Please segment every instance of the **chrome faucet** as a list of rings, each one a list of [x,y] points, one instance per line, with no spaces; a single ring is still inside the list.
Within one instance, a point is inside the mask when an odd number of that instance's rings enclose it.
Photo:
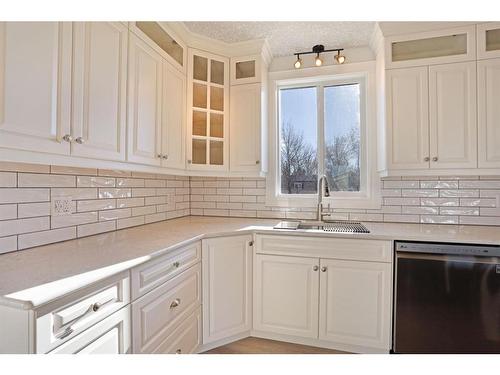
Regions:
[[[326,175],[323,175],[319,177],[318,182],[318,193],[317,216],[317,221],[323,221],[324,216],[329,214],[330,204],[328,204],[328,208],[327,212],[323,211],[323,197],[329,197],[330,195],[328,181]]]

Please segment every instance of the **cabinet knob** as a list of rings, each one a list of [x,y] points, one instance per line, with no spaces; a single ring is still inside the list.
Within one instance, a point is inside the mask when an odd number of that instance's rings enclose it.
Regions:
[[[256,163],[256,165],[260,164],[260,160],[257,160]]]
[[[168,155],[162,155],[163,160],[164,159],[168,159]]]
[[[161,158],[160,159],[162,158],[162,154],[157,154],[157,158]]]
[[[92,311],[97,312],[101,306],[100,304],[96,302],[96,304],[95,302],[92,306]]]
[[[254,241],[250,241],[248,244],[250,247],[254,245]]]
[[[181,354],[182,352],[182,350],[181,349],[177,349],[176,352],[176,354]]]
[[[179,306],[181,302],[182,301],[178,298],[176,298],[170,305],[170,307],[171,309]]]
[[[316,265],[314,266],[313,267],[313,271],[318,271],[319,267]]]
[[[83,137],[77,137],[75,140],[76,143],[81,144],[85,143],[85,141]]]
[[[190,164],[193,162],[191,160],[187,160],[187,163]]]
[[[174,268],[178,268],[180,265],[180,263],[178,262],[174,262],[173,265]]]
[[[437,160],[438,162],[438,156],[437,158],[436,156],[432,158],[432,161],[436,162]]]
[[[321,267],[321,272],[326,272],[327,271],[327,267]]]
[[[73,137],[71,135],[67,134],[65,135],[64,135],[62,139],[67,142],[71,143],[73,141]]]
[[[426,162],[430,161],[430,157],[425,157],[424,160]]]

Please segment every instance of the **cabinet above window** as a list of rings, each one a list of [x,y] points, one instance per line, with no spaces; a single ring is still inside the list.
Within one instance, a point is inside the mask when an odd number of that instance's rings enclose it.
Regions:
[[[411,34],[400,35],[387,38],[385,44],[386,64],[386,68],[397,68],[413,66],[420,66],[455,62],[470,61],[474,60],[476,55],[475,44],[475,26],[467,26],[458,28]]]
[[[164,25],[160,22],[142,21],[131,22],[130,30],[140,37],[165,58],[177,68],[184,72],[186,69],[186,47],[175,34]]]
[[[477,25],[477,53],[478,59],[483,59],[496,58],[500,57],[500,22],[491,22]]]

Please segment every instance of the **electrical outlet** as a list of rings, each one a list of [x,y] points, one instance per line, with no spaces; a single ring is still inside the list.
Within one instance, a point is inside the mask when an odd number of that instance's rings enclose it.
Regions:
[[[73,209],[73,201],[71,197],[56,197],[52,199],[52,208],[51,210],[52,216],[56,216],[69,215],[72,213]]]

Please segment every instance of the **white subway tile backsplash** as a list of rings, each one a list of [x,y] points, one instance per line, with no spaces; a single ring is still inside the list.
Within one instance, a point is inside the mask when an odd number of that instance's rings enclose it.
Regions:
[[[420,181],[420,188],[425,189],[457,189],[459,188],[458,181]]]
[[[24,218],[42,216],[49,216],[51,208],[49,202],[43,202],[39,203],[26,203],[18,205],[18,218]]]
[[[166,220],[166,213],[164,212],[160,213],[153,214],[147,215],[145,215],[145,223],[151,223]]]
[[[44,230],[49,229],[49,217],[48,216],[42,217],[10,220],[6,220],[0,221],[0,237],[32,232],[40,231]]]
[[[42,174],[18,173],[18,187],[76,187],[76,177],[69,175]]]
[[[128,198],[132,197],[132,193],[130,188],[99,188],[99,192],[98,194],[100,199],[103,198]]]
[[[461,216],[460,219],[460,224],[469,225],[487,225],[500,226],[500,217],[496,216],[497,217],[479,216]]]
[[[131,216],[132,209],[130,208],[123,208],[121,209],[117,209],[102,211],[99,212],[99,221],[106,221],[119,219],[126,218]]]
[[[463,215],[467,216],[474,215],[479,215],[479,208],[458,208],[460,207],[455,208],[441,207],[440,210],[440,214],[443,215],[458,215],[462,216]]]
[[[132,216],[138,216],[152,214],[157,212],[156,206],[153,205],[151,206],[136,207],[132,208]]]
[[[111,231],[116,230],[116,221],[104,221],[106,222],[101,222],[89,224],[79,225],[77,228],[77,236],[82,237]]]
[[[449,216],[429,215],[422,215],[421,218],[421,223],[432,224],[458,224],[459,220],[458,216]]]
[[[117,178],[116,181],[116,187],[122,187],[120,188],[127,187],[144,187],[146,182],[142,179],[134,178]]]
[[[402,189],[402,196],[405,197],[438,197],[439,195],[439,190],[433,189]]]
[[[500,189],[500,180],[493,181],[483,180],[479,180],[475,181],[460,181],[460,188],[467,189]]]
[[[493,208],[497,206],[497,200],[493,198],[460,198],[460,206],[471,207],[493,207]]]
[[[0,188],[9,187],[17,187],[17,174],[13,172],[0,172]]]
[[[53,174],[58,174],[79,175],[83,175],[96,176],[97,174],[97,169],[93,168],[74,167],[68,166],[56,166],[52,165],[50,168],[50,173]]]
[[[419,188],[419,181],[411,181],[391,180],[385,180],[383,183],[384,188],[387,189],[391,189],[410,188]]]
[[[51,188],[51,197],[70,197],[74,200],[87,199],[97,199],[97,188]]]
[[[121,219],[117,220],[117,229],[121,229],[145,224],[145,220],[144,216],[136,216],[138,217],[134,217],[123,219]]]
[[[403,207],[402,208],[402,214],[418,214],[416,215],[423,214],[432,215],[432,214],[436,215],[439,214],[439,208],[435,207],[421,206],[405,206]]]
[[[144,206],[145,204],[145,198],[140,197],[142,198],[122,198],[116,199],[116,207],[119,208],[135,207]]]
[[[95,210],[94,212],[90,212],[76,213],[68,215],[54,216],[51,217],[51,227],[52,229],[64,227],[72,226],[94,222],[98,221],[98,214]]]
[[[76,227],[70,227],[66,228],[43,231],[32,233],[19,235],[18,242],[18,246],[20,250],[23,249],[52,243],[62,241],[68,240],[76,238]]]
[[[3,204],[5,205],[0,205],[0,220],[4,220],[15,219],[17,218],[17,212],[18,208],[16,204]]]
[[[28,189],[14,188],[0,188],[0,204],[9,203],[39,202],[44,202],[49,200],[50,189],[38,189],[32,188]]]
[[[439,190],[439,196],[442,197],[479,197],[479,190]]]
[[[11,236],[9,237],[4,237],[0,238],[0,254],[9,252],[17,250],[17,236]]]
[[[96,200],[82,200],[77,202],[77,212],[82,212],[102,210],[107,210],[116,208],[116,199],[98,199]]]
[[[421,198],[421,205],[424,206],[459,206],[459,199],[457,198]]]
[[[106,177],[84,176],[77,176],[77,187],[115,187],[115,178]]]

